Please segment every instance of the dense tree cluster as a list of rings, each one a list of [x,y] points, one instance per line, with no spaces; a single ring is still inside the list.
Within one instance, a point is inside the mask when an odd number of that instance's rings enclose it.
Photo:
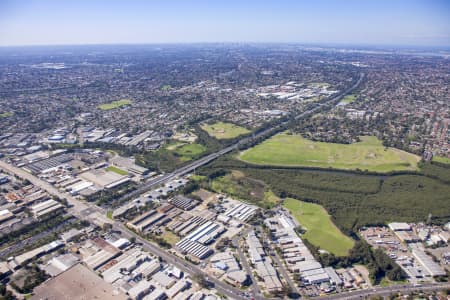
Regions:
[[[450,194],[450,184],[448,184],[448,169],[434,164],[426,164],[420,172],[379,175],[354,172],[343,172],[332,170],[314,170],[298,168],[285,168],[261,167],[246,164],[228,157],[214,162],[201,170],[202,174],[208,175],[218,169],[229,170],[240,170],[248,178],[260,181],[282,198],[289,197],[320,204],[329,212],[337,226],[346,234],[353,236],[361,226],[384,224],[389,221],[423,222],[427,220],[427,216],[431,213],[433,217],[432,222],[438,224],[446,222],[450,217],[450,208],[447,195]],[[241,188],[237,185],[235,191]]]

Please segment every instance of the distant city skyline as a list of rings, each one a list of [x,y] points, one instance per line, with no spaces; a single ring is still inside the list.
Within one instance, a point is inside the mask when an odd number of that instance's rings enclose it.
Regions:
[[[0,46],[41,45],[114,44],[189,43],[233,42],[331,44],[425,46],[450,46],[450,1],[440,0],[400,0],[396,1],[382,0],[359,1],[355,0],[340,1],[336,0],[300,1],[289,0],[273,1],[207,1],[203,0],[145,1],[140,0],[128,1],[104,0],[92,1],[82,0],[74,1],[40,0],[6,0],[0,2]]]

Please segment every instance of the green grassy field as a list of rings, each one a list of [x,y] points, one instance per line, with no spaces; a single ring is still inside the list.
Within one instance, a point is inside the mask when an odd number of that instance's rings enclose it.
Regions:
[[[438,156],[433,156],[433,161],[446,164],[450,164],[450,158],[446,157]]]
[[[234,124],[221,122],[217,122],[213,124],[203,124],[202,123],[201,128],[205,131],[211,136],[216,138],[217,139],[229,139],[237,137],[241,135],[246,134],[250,132],[249,130],[243,127]]]
[[[286,166],[297,166],[344,169],[352,170],[357,169],[379,172],[387,172],[397,170],[417,170],[420,157],[394,148],[385,148],[382,144],[380,140],[373,136],[361,137],[361,142],[347,145],[345,144],[340,144],[310,141],[298,135],[290,135],[283,133],[275,136],[256,146],[241,153],[239,158],[246,162],[263,165]]]
[[[181,239],[176,235],[170,231],[166,230],[165,230],[163,234],[161,235],[162,239],[163,239],[168,243],[173,246]]]
[[[119,168],[118,168],[114,166],[109,166],[105,169],[108,171],[116,173],[120,175],[128,175],[128,172]]]
[[[179,156],[182,161],[185,161],[190,160],[196,157],[206,151],[206,147],[200,144],[194,143],[190,144],[186,144],[175,149],[172,151],[175,153]]]
[[[0,119],[10,117],[14,115],[12,112],[3,112],[5,113],[0,113]]]
[[[354,245],[354,241],[349,237],[343,234],[333,223],[329,215],[323,207],[317,204],[309,203],[290,198],[288,198],[283,202],[283,206],[288,209],[295,218],[307,232],[302,236],[314,245],[319,247],[338,256],[346,256],[348,252]]]
[[[341,103],[348,104],[354,102],[356,100],[357,96],[352,94],[353,95],[348,95],[344,97],[341,101]]]
[[[108,103],[102,104],[98,106],[98,109],[106,111],[106,110],[110,110],[122,107],[128,105],[132,103],[132,101],[127,99],[123,99],[121,100],[115,101]]]
[[[246,177],[244,173],[239,171],[234,170],[229,174],[216,178],[211,182],[209,184],[209,188],[218,193],[223,193],[240,200],[257,205],[264,208],[269,209],[279,204],[280,200],[263,182]]]
[[[167,143],[164,146],[164,148],[170,151],[173,151],[180,147],[181,147],[186,144],[186,143],[175,141],[171,141]]]

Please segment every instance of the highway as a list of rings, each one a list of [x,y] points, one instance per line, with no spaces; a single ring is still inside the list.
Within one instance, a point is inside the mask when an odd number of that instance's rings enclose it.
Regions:
[[[214,153],[208,155],[197,160],[170,173],[168,173],[143,183],[139,188],[123,196],[119,200],[119,202],[136,197],[148,191],[173,179],[187,174],[192,172],[196,169],[207,164],[215,159],[232,151],[238,149],[239,146],[259,137],[265,136],[272,132],[276,132],[277,129],[289,123],[291,121],[285,121],[273,128],[266,129],[252,136],[244,138],[233,144]],[[297,120],[308,116],[322,109],[322,106],[331,103],[336,103],[342,99],[342,98],[351,93],[357,88],[365,77],[365,73],[361,73],[356,83],[342,93],[324,103],[302,113],[294,117]]]
[[[184,272],[190,274],[202,274],[206,279],[214,284],[214,288],[219,292],[233,299],[247,299],[244,292],[225,283],[213,277],[211,277],[197,266],[182,259],[170,253],[156,245],[142,238],[137,234],[128,230],[122,223],[114,222],[112,225],[114,230],[121,231],[124,236],[128,238],[134,237],[137,241],[141,243],[146,250],[162,258],[169,263],[174,265]],[[60,191],[48,183],[25,171],[0,160],[0,168],[6,172],[27,180],[46,191],[50,194],[59,198],[67,200],[71,207],[68,210],[71,214],[83,220],[91,221],[90,216],[95,212],[105,215],[106,211],[92,203],[83,202],[66,193]],[[280,127],[286,125],[289,121],[280,124],[276,127],[267,129],[251,137],[246,137],[234,144],[214,153],[208,155],[198,160],[167,174],[162,175],[147,182],[142,185],[136,190],[124,196],[123,198],[133,198],[173,179],[187,174],[219,157],[236,149],[242,144],[266,135]],[[333,103],[338,101],[358,87],[364,77],[364,73],[361,73],[357,82],[351,87],[339,95],[326,102]],[[294,117],[298,119],[305,117],[321,109],[323,106],[318,106]],[[329,298],[332,299],[340,299],[338,298]]]
[[[450,288],[450,282],[444,283],[436,283],[424,284],[419,286],[415,285],[397,285],[385,287],[377,287],[368,289],[360,290],[355,291],[324,296],[314,298],[314,299],[327,300],[338,300],[365,299],[366,297],[379,296],[383,296],[383,297],[400,292],[403,293],[409,293],[415,291],[437,291]]]

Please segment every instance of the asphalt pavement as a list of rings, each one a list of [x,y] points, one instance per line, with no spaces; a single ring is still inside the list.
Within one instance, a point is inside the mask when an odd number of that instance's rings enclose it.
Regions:
[[[214,153],[208,155],[197,160],[170,173],[165,174],[142,184],[139,188],[121,197],[119,201],[133,198],[169,181],[172,179],[185,175],[204,165],[205,165],[221,156],[230,152],[236,149],[241,145],[258,138],[266,135],[277,128],[285,125],[290,121],[286,121],[273,128],[269,128],[249,137],[246,137],[231,145]],[[337,96],[327,101],[328,103],[335,103],[340,100],[345,96],[354,91],[360,84],[365,76],[365,74],[361,73],[356,83],[345,91]],[[314,108],[297,115],[295,118],[300,119],[305,117],[321,109],[326,103],[324,103]]]
[[[116,222],[113,225],[113,229],[121,231],[124,236],[129,238],[133,237],[143,245],[146,250],[162,258],[169,263],[174,265],[184,272],[190,274],[201,274],[209,281],[213,283],[216,290],[229,297],[235,299],[247,299],[244,292],[208,275],[201,269],[195,265],[184,260],[149,242],[133,232],[129,231],[122,223]],[[62,199],[66,199],[71,206],[68,211],[80,219],[87,220],[89,215],[94,212],[105,214],[105,210],[100,208],[92,203],[86,203],[79,200],[67,193],[63,193],[48,183],[25,171],[0,160],[0,167],[6,172],[27,180],[46,191],[50,194]],[[124,196],[124,198],[131,198],[139,195],[151,189],[156,186],[163,184],[174,178],[187,174],[219,157],[236,149],[242,144],[254,139],[265,135],[275,128],[270,128],[250,137],[245,138],[234,144],[214,153],[208,155],[186,166],[182,167],[171,173],[156,178],[145,183],[136,190]],[[332,103],[341,99],[358,87],[364,77],[362,72],[357,82],[350,88],[344,92],[327,102]],[[296,117],[298,119],[309,115],[321,109],[321,105],[304,112]],[[345,299],[343,298],[331,298],[326,299]],[[285,123],[278,125],[281,126],[287,124]]]
[[[247,228],[247,229],[243,231],[234,237],[232,240],[233,245],[236,247],[238,256],[239,256],[240,260],[240,262],[246,272],[250,277],[252,282],[251,287],[254,299],[258,300],[265,299],[262,295],[261,290],[259,286],[251,268],[249,264],[246,256],[241,248],[240,243],[241,238],[246,236],[251,230],[251,228]]]

